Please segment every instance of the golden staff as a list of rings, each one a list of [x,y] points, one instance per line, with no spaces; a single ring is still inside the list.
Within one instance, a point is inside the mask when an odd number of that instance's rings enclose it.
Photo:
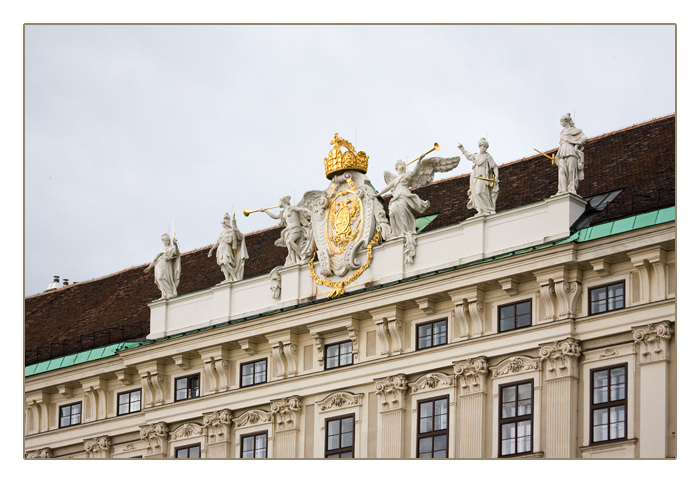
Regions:
[[[261,211],[261,209],[250,210],[248,209],[244,209],[243,212],[244,216],[248,217],[250,215],[249,214]],[[262,208],[262,210],[266,210],[270,209],[279,208],[280,204],[275,206],[264,208]]]
[[[492,186],[495,184],[495,176],[492,178],[488,178],[478,177],[476,176],[473,178],[490,182]]]
[[[409,165],[418,160],[422,156],[424,156],[435,150],[439,151],[440,149],[440,147],[438,143],[434,143],[434,144],[433,148],[432,148],[410,162],[404,165],[404,168]]]
[[[532,148],[536,151],[547,158],[551,160],[551,164],[554,165],[555,163],[555,157],[552,155],[548,155],[540,151],[535,148]]]
[[[173,240],[175,240],[175,236],[174,221],[174,216],[172,219],[172,233],[173,237],[172,235]]]

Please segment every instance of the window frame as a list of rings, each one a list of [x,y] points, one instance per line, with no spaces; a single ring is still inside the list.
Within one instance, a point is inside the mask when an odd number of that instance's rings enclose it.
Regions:
[[[445,317],[440,319],[422,323],[416,324],[415,329],[416,351],[428,349],[445,345],[447,345],[449,340],[448,339],[449,329],[448,318]],[[445,343],[433,344],[433,338],[435,333],[434,328],[434,324],[445,323]],[[419,333],[421,327],[428,326],[426,325],[431,325],[430,345],[424,347],[420,347],[420,338]]]
[[[347,447],[344,448],[341,446],[342,442],[342,421],[346,419],[351,419],[352,437],[352,445],[349,447],[352,454],[351,459],[355,457],[356,430],[355,429],[355,413],[339,416],[331,417],[325,419],[324,424],[325,431],[324,432],[324,459],[328,459],[331,456],[337,454],[339,455],[348,451]],[[329,423],[334,421],[339,421],[339,448],[332,450],[328,450]],[[338,459],[343,459],[340,455]]]
[[[498,390],[498,442],[498,458],[511,458],[534,453],[535,445],[535,427],[534,423],[535,407],[535,379],[531,379],[516,381],[499,385]],[[517,386],[530,384],[531,402],[532,407],[529,415],[517,416],[517,409],[519,400]],[[502,454],[503,444],[503,436],[502,431],[504,424],[515,423],[516,433],[516,445],[514,453],[506,455]],[[530,450],[525,452],[517,452],[517,441],[518,435],[517,430],[519,421],[530,421]],[[516,397],[515,401],[516,415],[510,418],[503,418],[503,407],[504,403],[503,390],[510,387],[516,387]]]
[[[629,416],[628,406],[629,388],[629,373],[627,362],[595,368],[591,368],[589,373],[590,381],[589,408],[589,443],[591,446],[623,441],[628,440]],[[594,411],[600,409],[608,408],[623,406],[625,415],[624,426],[624,436],[621,438],[610,439],[610,419],[608,410],[608,439],[600,441],[594,441]],[[625,385],[624,404],[620,404],[620,400],[614,401],[610,401],[610,371],[617,368],[625,368]],[[608,382],[607,386],[608,392],[608,403],[602,403],[594,404],[595,382],[594,373],[603,371],[608,371]]]
[[[77,401],[75,402],[59,406],[58,415],[58,425],[59,429],[75,426],[79,425],[83,423],[82,416],[82,401]],[[62,409],[67,407],[71,408],[69,414],[69,423],[65,425],[61,424],[62,417],[61,415]],[[80,415],[80,421],[76,423],[72,423],[72,418],[73,414],[72,409],[75,406],[80,406],[79,417]]]
[[[174,401],[177,402],[197,398],[201,396],[201,380],[200,373],[196,373],[185,376],[179,377],[174,378],[174,384],[173,382],[174,392]],[[187,385],[186,389],[188,395],[183,398],[178,398],[177,395],[178,390],[177,385],[178,381],[183,379],[187,379]],[[198,394],[195,396],[191,396],[190,393],[192,389],[190,385],[190,381],[196,378],[198,383],[197,386]]]
[[[503,333],[518,330],[533,326],[533,302],[531,298],[527,298],[529,299],[524,299],[514,302],[506,304],[500,305],[497,308],[497,333]],[[517,310],[517,306],[526,302],[530,304],[530,312],[529,310],[530,317],[529,324],[521,327],[517,327],[517,321],[518,315]],[[502,329],[501,324],[501,316],[502,310],[511,306],[514,307],[514,327],[510,329]]]
[[[120,416],[134,413],[139,412],[143,409],[143,393],[141,388],[137,388],[139,389],[134,389],[117,393],[117,397],[116,401],[117,407],[117,416]],[[129,410],[126,412],[120,412],[120,407],[121,405],[119,401],[121,395],[125,394],[129,394],[129,404],[128,402]],[[132,411],[131,408],[131,394],[139,391],[139,409]]]
[[[267,459],[268,457],[269,440],[268,431],[259,431],[259,432],[243,434],[240,437],[240,459]],[[257,437],[264,434],[265,436],[265,454],[264,458],[258,458],[255,456],[256,452],[256,445]],[[244,458],[244,439],[253,437],[253,458]]]
[[[268,367],[267,358],[263,358],[252,361],[244,362],[240,364],[239,374],[240,378],[240,387],[249,387],[257,385],[264,384],[268,382]],[[249,384],[243,384],[243,370],[244,366],[253,364],[253,382]],[[255,365],[261,362],[265,362],[265,370],[264,374],[265,376],[264,381],[259,382],[255,382]]]
[[[416,438],[416,459],[434,459],[434,443],[431,458],[420,458],[420,440],[426,438],[434,438],[437,436],[446,435],[446,454],[445,458],[449,458],[449,446],[450,440],[449,436],[450,414],[449,395],[444,395],[416,401],[417,415]],[[421,411],[421,404],[433,403],[433,428],[434,426],[434,416],[435,418],[434,403],[439,400],[446,400],[446,414],[447,420],[446,429],[442,430],[421,433],[420,429]]]
[[[197,444],[193,444],[174,448],[174,455],[175,459],[201,459],[202,452],[201,449],[201,443],[195,443]],[[195,447],[196,447],[199,449],[199,454],[198,458],[190,458],[189,456],[189,450]],[[188,456],[185,458],[179,458],[178,455],[178,451],[182,451],[180,450],[187,450],[188,452]]]
[[[613,282],[599,285],[588,288],[587,294],[588,298],[588,315],[596,315],[615,311],[620,310],[627,308],[626,301],[627,292],[626,287],[626,280],[623,279]],[[606,288],[606,310],[601,311],[593,313],[593,308],[592,291],[600,289],[602,288]],[[622,307],[611,309],[607,309],[610,299],[608,289],[611,287],[620,284],[622,285]]]
[[[324,344],[324,370],[331,370],[349,366],[354,365],[354,355],[352,351],[353,347],[353,342],[349,339],[333,343]],[[332,367],[328,367],[328,349],[333,346],[338,346],[338,365]],[[340,349],[343,344],[350,344],[350,363],[346,364],[340,364],[340,358],[341,354]]]

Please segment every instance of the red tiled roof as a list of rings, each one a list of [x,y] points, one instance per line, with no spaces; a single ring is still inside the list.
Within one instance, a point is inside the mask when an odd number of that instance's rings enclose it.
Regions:
[[[146,336],[149,331],[150,312],[146,304],[161,296],[151,273],[143,273],[144,265],[99,278],[25,298],[25,336],[26,362],[31,363],[78,351],[87,348]],[[623,188],[623,192],[600,214],[593,220],[595,224],[675,204],[675,114],[590,139],[586,146],[586,165],[585,178],[579,188],[579,194],[584,197]],[[557,188],[557,171],[542,154],[498,166],[502,188],[496,205],[499,212],[539,201],[554,194]],[[462,175],[436,182],[414,191],[423,199],[430,201],[431,206],[422,216],[439,214],[425,231],[455,224],[476,213],[466,208],[469,175]],[[284,263],[286,249],[274,246],[274,242],[280,235],[281,228],[271,228],[246,235],[250,256],[245,266],[245,278],[267,274],[273,268]],[[208,288],[223,280],[223,276],[213,259],[207,257],[209,246],[182,254],[182,279],[177,293],[184,294]],[[385,208],[390,198],[384,198]],[[47,349],[53,343],[53,351]]]

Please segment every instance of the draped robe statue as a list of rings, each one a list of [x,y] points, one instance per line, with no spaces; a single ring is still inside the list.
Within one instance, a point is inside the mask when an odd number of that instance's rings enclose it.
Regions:
[[[181,264],[180,263],[180,253],[176,239],[171,240],[168,234],[164,234],[161,238],[164,245],[151,263],[143,272],[147,272],[154,268],[155,283],[160,290],[162,295],[159,300],[171,298],[177,296],[177,286],[179,285]]]
[[[235,216],[231,224],[229,215],[225,214],[221,224],[223,229],[216,242],[209,251],[208,256],[211,257],[215,249],[216,253],[217,262],[225,278],[224,282],[231,282],[241,280],[243,277],[245,260],[248,259],[248,254],[244,236],[237,227]]]
[[[577,190],[580,180],[584,180],[584,159],[583,146],[586,142],[587,138],[584,134],[581,129],[575,127],[571,115],[567,113],[561,117],[560,122],[564,128],[561,132],[560,137],[560,146],[555,157],[555,161],[558,167],[558,189],[557,194],[566,193],[570,193],[577,194]]]
[[[470,186],[468,194],[469,198],[467,208],[476,210],[479,215],[487,215],[496,213],[496,201],[499,191],[498,168],[492,157],[487,151],[489,145],[485,138],[481,138],[478,144],[480,151],[479,153],[471,153],[465,150],[460,143],[458,147],[466,157],[474,163],[470,177]]]

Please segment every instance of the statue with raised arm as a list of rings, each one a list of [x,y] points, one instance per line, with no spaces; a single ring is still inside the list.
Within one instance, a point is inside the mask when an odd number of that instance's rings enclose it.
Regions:
[[[392,197],[389,203],[389,220],[391,228],[391,238],[405,236],[404,253],[404,260],[406,264],[412,264],[415,255],[416,239],[416,224],[415,217],[412,211],[422,213],[429,207],[430,203],[421,199],[408,189],[421,187],[433,181],[435,172],[446,172],[455,168],[459,163],[460,157],[444,158],[434,157],[425,159],[426,153],[418,158],[416,167],[410,173],[406,169],[406,163],[401,160],[397,161],[395,167],[397,175],[385,170],[384,177],[387,186],[378,193],[379,196],[391,190]]]
[[[225,278],[223,283],[241,280],[243,276],[245,260],[248,259],[248,255],[244,236],[237,227],[235,216],[235,212],[232,222],[227,212],[221,223],[223,229],[216,242],[209,251],[208,256],[211,257],[215,249],[217,262]]]
[[[302,203],[293,206],[290,202],[290,196],[284,196],[280,201],[280,211],[277,215],[268,211],[266,207],[259,210],[265,213],[272,218],[280,220],[279,226],[283,227],[281,238],[274,242],[276,246],[285,247],[289,250],[285,262],[285,266],[291,265],[307,261],[312,254],[312,247],[313,239],[311,233],[310,224],[307,218],[309,213]]]
[[[152,262],[143,272],[147,272],[154,268],[155,282],[160,290],[162,295],[159,300],[171,298],[177,296],[177,286],[179,285],[181,264],[180,263],[180,252],[175,238],[171,241],[170,236],[166,233],[161,238],[164,246],[160,250]]]
[[[555,157],[555,162],[558,167],[558,189],[557,194],[566,193],[570,193],[577,194],[577,189],[580,181],[584,179],[584,159],[583,146],[586,142],[587,138],[584,134],[581,129],[575,127],[571,116],[568,112],[561,117],[560,122],[563,127],[560,136],[560,146]]]
[[[457,145],[466,158],[473,162],[472,171],[470,177],[470,187],[468,193],[469,198],[467,208],[476,210],[478,215],[488,215],[496,213],[496,201],[499,191],[499,172],[496,164],[492,157],[487,151],[489,144],[485,138],[481,138],[478,143],[480,153],[471,153],[465,150],[461,144]]]

